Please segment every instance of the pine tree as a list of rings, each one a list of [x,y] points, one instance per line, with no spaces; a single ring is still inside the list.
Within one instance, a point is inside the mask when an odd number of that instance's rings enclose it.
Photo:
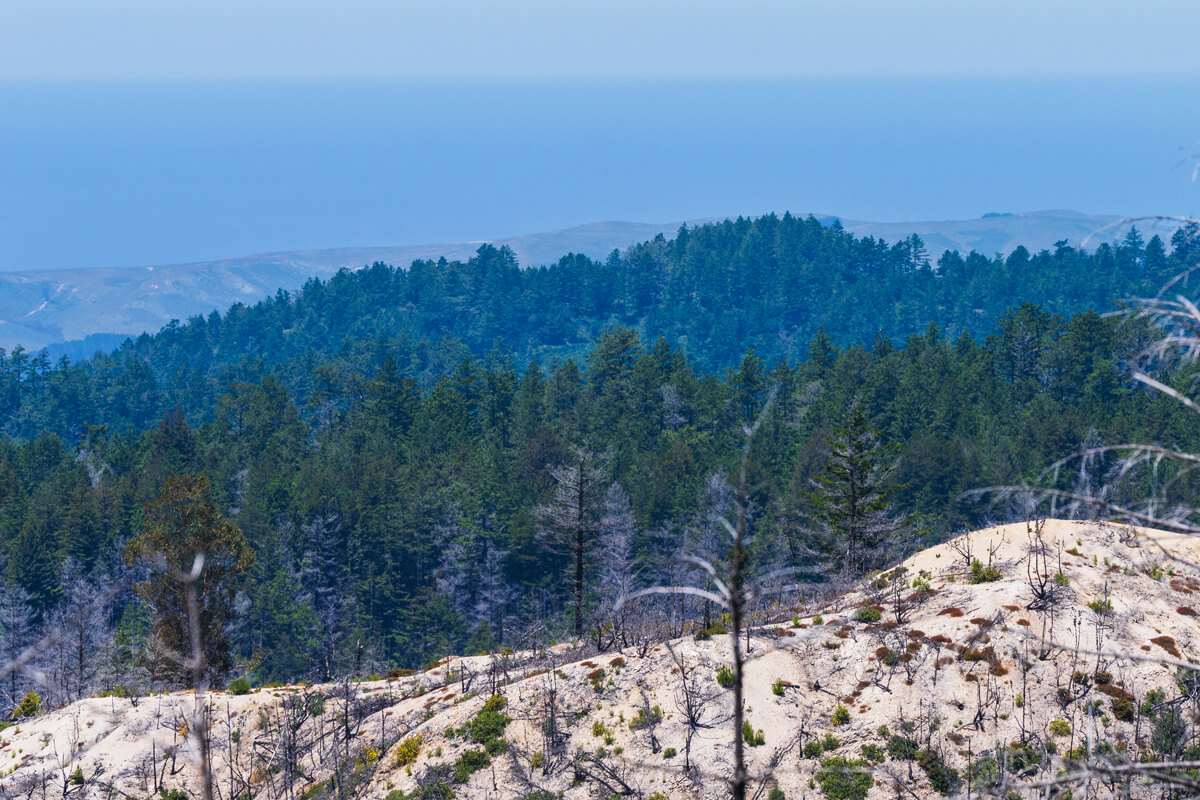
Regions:
[[[899,487],[887,487],[887,482],[895,467],[895,445],[881,445],[877,431],[870,427],[860,403],[854,402],[849,410],[841,427],[836,430],[823,473],[812,480],[812,490],[805,494],[813,509],[811,516],[822,526],[828,549],[836,557],[843,574],[862,575],[878,563],[897,537],[907,529],[907,520],[895,512],[890,501],[892,495]]]
[[[254,555],[240,529],[221,515],[207,478],[173,474],[167,480],[157,500],[147,505],[145,528],[126,545],[124,556],[127,563],[142,563],[150,569],[150,576],[134,588],[154,612],[152,635],[159,649],[154,666],[159,677],[178,683],[187,677],[186,666],[210,679],[227,672],[232,664],[226,626],[234,616],[235,581],[253,565]],[[198,628],[194,633],[189,622],[190,610],[189,594],[193,586]],[[188,578],[198,557],[202,557],[202,570],[189,587]],[[202,651],[195,652],[193,633],[199,634]]]

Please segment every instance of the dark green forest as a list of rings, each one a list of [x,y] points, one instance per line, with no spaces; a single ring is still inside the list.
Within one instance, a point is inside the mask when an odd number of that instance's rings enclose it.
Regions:
[[[680,554],[721,555],[712,519],[724,511],[748,424],[761,416],[748,467],[754,568],[809,570],[831,554],[817,528],[812,488],[852,407],[860,410],[893,462],[889,497],[911,533],[891,553],[1023,512],[965,494],[976,488],[1038,480],[1047,466],[1087,445],[1141,440],[1200,450],[1199,434],[1176,404],[1135,384],[1130,371],[1155,332],[1142,320],[1105,315],[1123,297],[1150,294],[1194,260],[1193,231],[1179,232],[1169,246],[1131,234],[1122,243],[994,257],[945,253],[933,263],[916,236],[893,245],[786,215],[703,226],[639,245],[602,263],[567,255],[554,267],[522,270],[507,250],[483,246],[469,263],[416,262],[406,271],[378,263],[259,303],[175,325],[74,365],[19,351],[0,356],[0,550],[4,557],[0,625],[6,655],[50,625],[81,618],[101,595],[103,610],[75,628],[97,654],[87,676],[60,675],[58,700],[137,680],[152,619],[146,604],[128,588],[146,569],[121,559],[171,475],[205,476],[221,512],[242,531],[250,547],[227,632],[237,669],[255,680],[310,678],[425,663],[445,654],[570,636],[570,557],[545,530],[568,466],[593,483],[585,583],[589,629],[602,638],[620,627],[602,620],[611,588],[677,581]],[[1176,370],[1159,377],[1189,386],[1190,370]],[[1064,488],[1091,476],[1063,473]]]
[[[808,344],[822,328],[836,345],[870,344],[878,335],[899,341],[933,323],[951,340],[966,332],[978,339],[991,335],[1003,314],[1027,301],[1064,318],[1081,310],[1110,311],[1125,297],[1151,295],[1200,256],[1195,230],[1180,230],[1167,248],[1157,236],[1144,243],[1138,233],[1088,252],[1062,244],[1034,255],[1019,247],[1007,257],[945,252],[934,263],[918,236],[891,245],[806,218],[768,216],[681,229],[672,241],[660,237],[599,262],[569,254],[552,267],[521,269],[510,250],[484,245],[470,262],[416,261],[406,270],[378,263],[358,271],[344,271],[327,281],[311,280],[297,292],[175,324],[74,365],[20,350],[0,355],[0,432],[26,439],[51,431],[74,443],[82,439],[89,424],[103,424],[111,431],[140,430],[178,406],[193,425],[210,420],[229,384],[275,378],[310,419],[332,392],[352,390],[389,358],[425,392],[469,356],[479,360],[498,352],[522,367],[535,361],[547,368],[572,358],[581,363],[605,330],[615,326],[633,327],[647,343],[662,337],[685,353],[696,369],[715,375],[736,364],[750,348],[768,363],[802,361]]]

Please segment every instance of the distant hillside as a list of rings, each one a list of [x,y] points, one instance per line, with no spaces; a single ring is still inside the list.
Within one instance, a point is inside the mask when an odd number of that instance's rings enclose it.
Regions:
[[[327,278],[343,268],[356,268],[378,261],[405,268],[415,259],[468,260],[482,242],[430,245],[346,248],[262,254],[205,263],[129,268],[104,268],[0,273],[0,347],[11,349],[19,343],[29,351],[49,347],[51,356],[82,357],[115,347],[125,336],[157,331],[172,319],[184,321],[193,316],[227,308],[236,303],[252,304],[281,290],[295,290],[311,277]],[[1063,238],[1076,246],[1095,234],[1088,247],[1123,236],[1129,226],[1110,227],[1119,217],[1085,215],[1067,211],[1045,211],[961,221],[880,223],[841,219],[846,231],[896,242],[916,232],[934,258],[946,250],[1007,254],[1020,244],[1036,253]],[[497,240],[492,244],[511,248],[522,266],[551,264],[567,253],[581,253],[597,260],[662,233],[672,237],[682,223],[599,222],[561,230]],[[836,217],[817,215],[826,225]]]
[[[1134,237],[1087,252],[1065,245],[1033,254],[1021,247],[1005,258],[947,251],[935,260],[917,236],[892,242],[850,234],[834,221],[771,215],[683,228],[674,238],[657,237],[599,262],[584,255],[565,257],[550,267],[522,268],[509,248],[482,244],[468,261],[421,259],[402,269],[378,262],[368,268],[306,281],[297,292],[280,292],[252,305],[242,303],[140,336],[111,353],[56,370],[49,359],[19,352],[0,357],[0,418],[4,432],[25,437],[45,429],[76,437],[83,422],[102,423],[118,430],[144,427],[178,404],[192,421],[205,420],[230,383],[273,376],[304,405],[324,391],[330,375],[313,370],[324,367],[355,375],[371,375],[389,358],[426,389],[467,358],[505,354],[520,365],[586,358],[605,331],[618,324],[634,329],[649,343],[659,337],[682,350],[700,371],[717,372],[739,363],[750,348],[766,362],[803,360],[821,330],[838,346],[921,335],[932,323],[948,338],[992,335],[1002,318],[1026,302],[1063,317],[1085,310],[1110,311],[1125,297],[1149,295],[1197,259],[1197,248],[1186,238]],[[182,282],[176,294],[201,293],[203,287]]]
[[[184,321],[193,316],[227,308],[236,303],[254,304],[279,290],[292,291],[312,277],[327,278],[343,268],[357,268],[380,261],[406,268],[415,259],[468,260],[482,242],[383,247],[357,247],[262,254],[202,263],[128,268],[94,268],[0,273],[0,346],[9,349],[19,344],[30,350],[92,337],[90,350],[78,346],[51,347],[52,355],[86,356],[96,349],[111,349],[126,336],[157,331],[172,319]],[[617,222],[600,222],[563,230],[496,240],[495,246],[509,245],[523,265],[551,264],[569,252],[581,253],[597,259],[662,233],[673,234],[682,223],[652,224]]]
[[[1022,213],[991,213],[979,219],[965,220],[881,223],[840,219],[846,230],[861,236],[870,236],[895,241],[915,233],[921,236],[931,253],[954,250],[964,254],[973,251],[989,256],[999,253],[1005,256],[1021,245],[1033,252],[1053,248],[1056,241],[1065,240],[1072,246],[1094,249],[1101,243],[1121,240],[1132,226],[1122,222],[1123,217],[1110,215],[1089,215],[1067,210],[1046,210]],[[1136,225],[1147,238],[1155,233],[1167,238],[1175,226],[1142,221]]]

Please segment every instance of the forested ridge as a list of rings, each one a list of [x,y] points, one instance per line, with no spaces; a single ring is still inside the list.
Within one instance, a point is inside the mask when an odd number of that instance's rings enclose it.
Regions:
[[[513,356],[520,367],[534,360],[544,365],[584,356],[608,326],[632,326],[649,342],[664,336],[704,372],[721,372],[752,349],[767,361],[803,359],[806,345],[822,327],[839,346],[871,343],[877,335],[900,340],[934,322],[951,340],[964,331],[980,339],[990,333],[1006,311],[1028,301],[1064,317],[1082,310],[1110,311],[1123,298],[1151,294],[1194,261],[1200,249],[1193,230],[1176,233],[1168,249],[1157,236],[1146,242],[1134,230],[1119,244],[1104,243],[1089,252],[1060,243],[1054,250],[1031,254],[1020,247],[1007,257],[947,252],[934,260],[916,235],[892,245],[870,237],[859,238],[813,219],[773,215],[681,229],[672,241],[660,237],[599,262],[569,254],[552,267],[521,269],[510,250],[484,245],[470,262],[416,261],[406,270],[380,264],[307,283],[301,290],[176,324],[74,365],[20,350],[0,356],[0,432],[27,439],[47,430],[78,442],[88,424],[103,424],[113,431],[144,428],[178,405],[193,424],[206,421],[228,384],[273,376],[309,415],[340,376],[369,375],[389,357],[425,390],[469,355],[480,359],[495,351]]]
[[[969,489],[1036,479],[1048,465],[1085,444],[1150,441],[1196,450],[1200,437],[1176,404],[1135,384],[1130,369],[1153,334],[1145,322],[1097,314],[1122,296],[1152,292],[1193,257],[1189,235],[1177,235],[1171,250],[1133,235],[1119,245],[993,258],[945,254],[931,266],[916,239],[892,246],[785,215],[706,226],[643,244],[602,264],[570,256],[553,268],[521,271],[509,253],[484,246],[469,264],[416,262],[407,271],[376,264],[257,304],[171,327],[79,364],[49,365],[19,351],[3,358],[5,439],[0,444],[0,534],[5,558],[0,627],[8,655],[46,626],[67,623],[97,656],[83,681],[66,658],[56,662],[57,699],[129,681],[144,666],[151,611],[127,586],[146,572],[128,553],[171,475],[204,475],[223,515],[243,532],[250,547],[227,635],[240,670],[257,680],[320,677],[393,665],[416,666],[449,652],[477,651],[514,641],[537,623],[549,638],[570,634],[570,556],[546,534],[557,490],[572,463],[593,480],[584,585],[589,630],[598,629],[613,589],[676,580],[677,555],[714,553],[713,518],[725,510],[747,423],[763,415],[749,460],[754,568],[808,567],[829,556],[830,543],[818,533],[812,488],[851,409],[858,409],[896,462],[888,483],[897,513],[913,518],[912,536],[893,551],[1012,513],[964,495]],[[120,586],[99,615],[83,616],[106,586]],[[1186,386],[1190,371],[1161,374]]]

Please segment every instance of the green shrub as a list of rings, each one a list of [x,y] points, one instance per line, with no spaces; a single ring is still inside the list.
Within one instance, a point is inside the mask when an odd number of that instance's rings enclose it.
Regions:
[[[995,758],[991,756],[984,756],[972,762],[968,768],[967,783],[971,791],[985,796],[989,791],[1001,782],[999,766]]]
[[[768,800],[785,800],[785,792],[777,787],[773,787],[768,794]]]
[[[1152,719],[1156,716],[1156,708],[1165,701],[1166,697],[1165,692],[1157,688],[1149,690],[1145,695],[1142,703],[1139,708],[1139,712],[1143,715]]]
[[[785,689],[786,685],[782,679],[777,679],[772,685],[772,693],[778,696],[785,696]]]
[[[420,753],[423,742],[423,737],[420,733],[408,737],[403,740],[397,745],[394,762],[397,767],[402,767],[411,765],[416,761]]]
[[[85,778],[81,766],[77,766],[74,772],[70,776],[69,780],[72,785],[83,785],[85,782]]]
[[[508,742],[502,738],[497,738],[488,741],[485,746],[485,752],[490,756],[496,756],[508,751],[509,746]]]
[[[240,677],[231,682],[228,688],[228,692],[233,695],[245,695],[250,693],[252,687],[248,680],[244,677]]]
[[[466,727],[471,740],[480,744],[485,744],[502,736],[507,725],[512,720],[501,711],[508,705],[506,699],[500,695],[494,695],[486,701],[483,707],[468,723]]]
[[[1163,757],[1167,759],[1173,759],[1183,748],[1188,736],[1188,724],[1178,709],[1170,708],[1159,714],[1154,726],[1151,737],[1151,742],[1155,750]]]
[[[659,706],[655,705],[648,710],[640,708],[637,713],[629,723],[630,730],[639,730],[657,725],[663,720],[663,712]]]
[[[803,749],[804,756],[808,758],[818,758],[827,752],[831,752],[837,750],[840,746],[840,741],[831,734],[827,733],[823,739],[812,739],[807,742]]]
[[[999,569],[989,564],[986,566],[977,559],[973,559],[970,568],[969,584],[978,584],[997,581],[1001,578],[1001,573]]]
[[[1119,696],[1112,699],[1111,704],[1113,715],[1117,720],[1126,721],[1131,721],[1135,718],[1136,706],[1131,698],[1123,696]]]
[[[677,753],[676,749],[672,747],[669,747],[664,749],[663,756],[666,760],[674,757],[678,754]]]
[[[920,749],[918,743],[914,740],[895,734],[891,734],[887,740],[887,751],[890,757],[895,760],[911,760],[916,758]]]
[[[1039,768],[1043,759],[1042,755],[1027,743],[1018,743],[1009,746],[1006,759],[1008,764],[1007,771],[1013,773],[1020,773]]]
[[[1063,737],[1070,736],[1072,732],[1072,728],[1069,722],[1064,719],[1060,718],[1054,720],[1049,723],[1049,732],[1054,736]]]
[[[39,716],[41,712],[41,706],[42,698],[36,692],[30,691],[23,697],[21,702],[13,712],[12,717],[14,720]]]
[[[867,623],[879,622],[882,618],[882,612],[873,606],[867,605],[858,608],[853,616],[857,621]]]
[[[824,624],[824,619],[821,615],[817,615],[812,618],[812,624],[816,625],[820,625]]]
[[[853,760],[835,756],[821,760],[821,768],[814,776],[827,800],[865,800],[868,792],[874,784],[874,778],[869,774],[867,764],[859,758]]]
[[[745,743],[750,746],[760,746],[765,744],[765,738],[762,730],[755,731],[752,725],[749,721],[744,721],[742,727],[742,736]]]
[[[886,760],[886,754],[883,748],[871,743],[862,744],[860,751],[863,759],[872,765],[874,765]]]
[[[1102,600],[1095,600],[1089,603],[1089,608],[1094,612],[1098,614],[1102,614],[1112,610],[1111,600],[1107,599]]]
[[[1054,575],[1053,579],[1055,583],[1061,586],[1068,586],[1070,582],[1068,577],[1059,572]]]
[[[850,723],[850,715],[848,709],[844,706],[839,704],[834,710],[832,718],[833,724],[838,725],[844,725]]]
[[[714,636],[727,634],[729,630],[724,626],[719,624],[715,624],[711,626],[700,630],[695,633],[694,638],[699,641],[709,640]]]
[[[456,762],[454,768],[454,783],[465,783],[473,773],[488,766],[491,760],[489,755],[484,750],[467,750]]]
[[[735,679],[733,670],[728,665],[723,665],[717,670],[716,677],[718,684],[724,688],[729,689],[733,687]]]
[[[959,775],[956,769],[948,767],[936,751],[926,748],[918,753],[917,758],[918,765],[926,774],[933,789],[943,795],[949,795],[957,789],[959,781]]]

